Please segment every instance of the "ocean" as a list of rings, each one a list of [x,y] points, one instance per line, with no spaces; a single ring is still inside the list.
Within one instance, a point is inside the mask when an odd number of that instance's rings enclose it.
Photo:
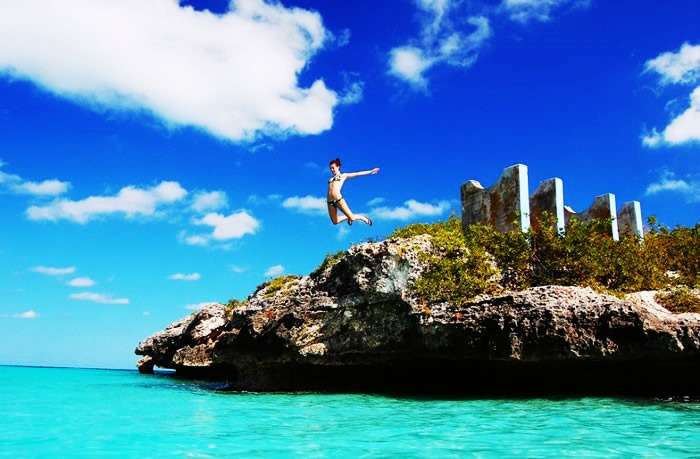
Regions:
[[[700,457],[700,405],[699,401],[599,398],[543,399],[463,399],[415,398],[360,394],[277,393],[267,394],[222,392],[212,383],[182,380],[168,374],[141,375],[134,371],[0,366],[0,457],[29,458],[113,457],[124,458],[167,458],[273,457],[322,458],[547,457]]]

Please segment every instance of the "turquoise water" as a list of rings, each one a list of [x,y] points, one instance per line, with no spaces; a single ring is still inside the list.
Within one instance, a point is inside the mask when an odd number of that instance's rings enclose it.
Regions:
[[[128,371],[11,367],[0,367],[0,457],[196,457],[297,457],[301,458],[376,457],[551,457],[574,456],[597,457],[700,457],[700,403],[663,401],[586,398],[559,400],[447,400],[413,399],[366,395],[284,394],[233,394],[213,391],[211,386],[184,381],[163,375],[147,376]]]

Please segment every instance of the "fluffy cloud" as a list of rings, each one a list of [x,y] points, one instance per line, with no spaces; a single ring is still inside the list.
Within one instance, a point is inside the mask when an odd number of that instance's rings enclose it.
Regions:
[[[60,199],[44,206],[31,206],[26,213],[27,217],[32,220],[44,220],[55,221],[63,219],[83,224],[98,216],[113,214],[123,214],[128,217],[153,215],[160,206],[178,201],[186,196],[187,192],[178,182],[163,181],[159,185],[145,189],[132,186],[123,187],[115,196],[93,196],[80,200]]]
[[[274,265],[268,268],[264,273],[265,277],[275,277],[280,275],[284,273],[285,269],[283,265],[277,264],[279,265]]]
[[[216,210],[227,207],[228,205],[228,198],[225,192],[221,191],[213,191],[209,192],[197,192],[193,198],[192,209],[197,212],[202,212]]]
[[[185,281],[197,281],[201,279],[201,275],[200,274],[195,272],[195,273],[186,274],[184,273],[177,273],[173,274],[168,277],[170,280]]]
[[[319,79],[304,87],[299,84],[298,77],[329,37],[319,14],[300,8],[287,8],[279,3],[260,0],[231,0],[227,13],[217,14],[180,5],[176,0],[25,0],[18,2],[0,2],[0,75],[29,80],[45,90],[88,107],[149,113],[171,126],[194,126],[219,137],[235,141],[253,138],[260,134],[316,134],[331,128],[334,108],[340,97]]]
[[[324,215],[327,211],[327,204],[326,199],[309,195],[301,197],[295,196],[287,198],[282,202],[282,206],[287,209],[307,214]]]
[[[403,221],[412,219],[418,217],[432,217],[441,215],[451,207],[448,201],[442,201],[435,205],[428,203],[423,203],[412,199],[405,202],[403,206],[390,208],[391,207],[381,207],[373,209],[372,212],[378,219],[389,220],[399,220]]]
[[[645,193],[647,196],[667,192],[671,192],[683,196],[687,203],[691,203],[700,202],[700,181],[685,180],[677,177],[672,171],[663,171],[658,180],[648,185]]]
[[[686,43],[676,52],[666,52],[646,62],[645,67],[647,72],[656,72],[660,77],[660,85],[675,84],[693,84],[700,81],[700,45],[693,46]],[[646,147],[675,146],[695,142],[700,142],[700,86],[696,86],[690,96],[689,107],[669,122],[667,126],[660,131],[655,129],[642,137],[642,142]]]
[[[79,301],[85,301],[103,304],[115,304],[124,305],[130,303],[129,299],[125,298],[115,298],[111,296],[103,294],[91,292],[82,292],[78,293],[72,294],[68,298]]]
[[[422,17],[422,27],[419,39],[405,45],[393,48],[389,53],[388,66],[388,73],[393,76],[408,83],[415,89],[423,89],[427,87],[426,71],[438,64],[445,64],[456,67],[467,68],[473,65],[477,59],[479,50],[492,35],[490,24],[488,18],[481,16],[472,16],[467,18],[465,22],[472,28],[466,33],[455,25],[456,21],[451,20],[454,13],[459,2],[452,0],[415,0]]]
[[[72,279],[68,283],[68,285],[74,287],[79,287],[83,288],[90,287],[94,286],[96,283],[95,281],[89,278],[85,277],[80,277]]]
[[[70,187],[70,183],[56,179],[50,179],[38,182],[25,180],[18,175],[6,173],[0,170],[0,187],[6,188],[10,191],[17,194],[23,194],[37,196],[57,196],[66,192]],[[6,165],[4,162],[0,161],[0,168]]]
[[[237,239],[249,234],[255,234],[258,230],[261,223],[245,211],[240,211],[227,216],[217,213],[210,213],[195,222],[198,225],[212,226],[213,230],[209,237],[218,240],[224,240]],[[201,235],[193,237],[206,237]]]
[[[658,73],[661,77],[660,83],[665,84],[692,84],[700,79],[700,45],[691,45],[685,42],[681,47],[678,52],[665,52],[645,63],[645,71]]]
[[[531,21],[538,21],[545,22],[550,20],[552,12],[556,9],[568,6],[571,7],[585,7],[590,5],[590,0],[504,0],[501,4],[501,9],[507,13],[511,20],[522,23],[527,23]]]
[[[42,274],[50,276],[62,276],[71,274],[75,273],[76,269],[74,266],[57,268],[59,267],[36,266],[32,268],[32,271]]]
[[[40,317],[39,313],[34,310],[28,310],[19,313],[9,314],[0,314],[0,317],[20,319],[25,319],[27,320],[36,319]]]

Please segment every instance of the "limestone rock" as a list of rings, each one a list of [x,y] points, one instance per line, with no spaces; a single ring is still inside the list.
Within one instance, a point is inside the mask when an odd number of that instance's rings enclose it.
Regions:
[[[227,317],[224,305],[210,305],[141,342],[135,352],[149,357],[160,367],[173,368],[180,374],[227,379],[234,389],[265,391],[276,390],[345,390],[484,393],[635,393],[700,392],[700,314],[676,315],[649,301],[649,294],[618,298],[579,287],[547,286],[483,297],[461,306],[444,303],[429,304],[416,296],[411,286],[425,269],[421,255],[432,250],[431,236],[425,235],[407,239],[395,239],[352,246],[337,262],[308,276],[287,279],[281,287],[261,286]]]

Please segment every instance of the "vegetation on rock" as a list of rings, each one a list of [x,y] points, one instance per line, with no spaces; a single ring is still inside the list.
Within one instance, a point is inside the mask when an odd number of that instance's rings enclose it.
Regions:
[[[262,289],[264,289],[263,296],[265,298],[271,298],[275,295],[282,290],[292,282],[300,278],[299,276],[289,275],[284,275],[275,278],[264,284],[263,283]]]
[[[686,286],[677,286],[661,292],[656,295],[656,301],[667,309],[675,313],[685,313],[687,312],[700,313],[700,292],[694,291]]]
[[[458,305],[468,301],[476,295],[500,289],[517,290],[535,286],[554,285],[587,286],[617,294],[635,291],[659,289],[677,285],[697,286],[700,281],[700,223],[692,228],[679,227],[674,229],[662,227],[651,217],[650,227],[643,240],[629,234],[623,234],[619,241],[614,241],[606,232],[610,222],[598,220],[583,222],[573,218],[563,235],[556,230],[552,217],[545,215],[537,226],[526,233],[517,231],[502,233],[487,225],[472,225],[463,230],[459,219],[454,217],[434,224],[414,224],[394,231],[392,237],[409,237],[428,233],[433,239],[434,253],[424,255],[428,267],[415,286],[418,295],[430,301],[448,301]]]
[[[311,274],[312,277],[317,277],[336,264],[342,259],[346,252],[344,251],[341,251],[327,255],[322,262]]]

